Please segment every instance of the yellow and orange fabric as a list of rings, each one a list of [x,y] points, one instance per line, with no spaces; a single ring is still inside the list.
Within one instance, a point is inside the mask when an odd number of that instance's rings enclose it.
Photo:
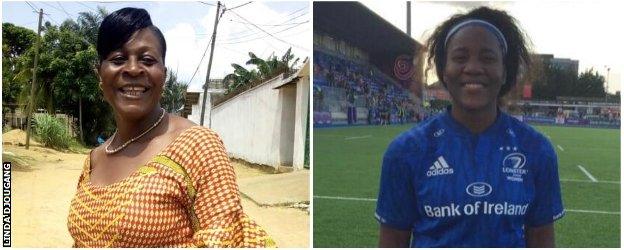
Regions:
[[[79,180],[77,192],[71,203],[68,221],[69,231],[74,240],[74,247],[274,247],[275,243],[262,228],[243,213],[234,172],[221,140],[215,132],[203,127],[198,126],[187,129],[180,135],[157,156],[122,181],[101,187],[92,185],[89,179],[90,173],[90,160],[87,156],[82,174]]]

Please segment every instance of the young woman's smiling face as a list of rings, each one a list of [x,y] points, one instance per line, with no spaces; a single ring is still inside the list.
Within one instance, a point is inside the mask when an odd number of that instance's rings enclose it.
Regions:
[[[162,94],[166,71],[161,50],[161,45],[157,37],[152,30],[146,28],[138,31],[118,50],[109,53],[102,62],[98,71],[102,84],[102,88],[104,96],[107,101],[113,108],[117,114],[124,118],[134,120],[145,117],[157,107]]]
[[[490,33],[487,29],[477,26],[470,26],[461,29],[450,38],[447,45],[446,56],[446,62],[443,74],[443,80],[452,98],[453,105],[465,111],[477,111],[490,109],[496,106],[498,94],[505,79],[502,48],[494,34]]]

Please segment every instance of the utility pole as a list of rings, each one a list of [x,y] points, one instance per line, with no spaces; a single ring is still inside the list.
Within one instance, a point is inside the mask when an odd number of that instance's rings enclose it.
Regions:
[[[217,3],[217,8],[215,17],[215,21],[211,41],[211,49],[208,66],[207,71],[206,79],[205,83],[203,87],[203,99],[201,111],[200,121],[200,125],[202,125],[203,127],[206,105],[206,101],[208,93],[208,88],[209,82],[212,63],[214,48],[216,36],[218,21],[219,23],[219,15],[220,7],[221,5],[219,0]]]
[[[38,60],[40,43],[41,39],[40,35],[42,28],[42,23],[43,9],[40,9],[39,14],[38,26],[37,39],[35,46],[35,53],[33,73],[33,80],[32,80],[30,97],[27,113],[27,133],[25,145],[25,149],[29,149],[29,143],[31,131],[31,122],[33,114],[32,115],[35,103],[35,96],[37,84],[36,81]]]
[[[406,31],[407,35],[411,37],[411,1],[407,1],[407,27]]]
[[[609,79],[610,67],[607,67],[607,75],[605,83],[606,84],[605,93],[605,102],[608,102],[608,89]]]

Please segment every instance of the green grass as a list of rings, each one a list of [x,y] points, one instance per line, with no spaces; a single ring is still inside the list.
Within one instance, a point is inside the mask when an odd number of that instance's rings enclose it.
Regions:
[[[364,200],[342,200],[321,198],[317,196],[344,197],[375,199],[378,191],[381,160],[386,148],[393,138],[414,125],[381,127],[371,126],[318,129],[314,129],[314,175],[314,217],[314,247],[376,247],[378,239],[378,223],[374,218],[375,202]],[[620,130],[587,128],[536,126],[542,133],[549,136],[559,158],[559,169],[564,205],[568,211],[565,217],[555,223],[556,235],[556,243],[558,247],[620,247]],[[578,165],[583,167],[599,182],[593,182],[579,169]],[[577,210],[616,212],[619,214],[584,213]]]

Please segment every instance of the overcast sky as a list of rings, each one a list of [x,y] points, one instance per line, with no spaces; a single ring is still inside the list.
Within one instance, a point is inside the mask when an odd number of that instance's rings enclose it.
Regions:
[[[312,54],[312,37],[310,3],[306,1],[276,2],[254,2],[235,8],[250,1],[227,1],[225,6],[234,10],[225,12],[219,22],[211,74],[211,79],[220,78],[233,71],[230,63],[244,64],[249,57],[247,52],[251,51],[261,58],[265,58],[274,53],[280,57],[291,46],[293,53],[302,60]],[[90,11],[94,12],[98,6],[103,6],[110,12],[126,7],[138,7],[146,9],[150,14],[153,22],[164,33],[167,43],[166,65],[178,72],[178,77],[184,81],[190,81],[201,60],[202,62],[190,86],[190,90],[200,90],[205,80],[210,50],[207,51],[203,61],[201,59],[208,46],[213,29],[217,2],[206,1],[200,2],[66,2],[62,1],[40,2],[29,2],[35,9],[44,8],[44,20],[58,25],[68,18],[75,20],[80,12]],[[2,1],[2,21],[26,27],[36,31],[37,15],[26,2],[10,2]]]
[[[609,79],[609,92],[613,93],[621,89],[624,64],[622,49],[624,32],[622,12],[624,8],[619,1],[528,1],[506,2],[450,2],[412,1],[412,37],[422,43],[439,24],[454,14],[466,11],[477,6],[485,5],[505,10],[517,19],[533,43],[535,53],[554,54],[555,57],[579,60],[579,72],[592,67],[606,78],[607,72],[606,66],[610,68]],[[406,1],[391,2],[383,1],[365,1],[365,5],[401,30],[406,31]]]

